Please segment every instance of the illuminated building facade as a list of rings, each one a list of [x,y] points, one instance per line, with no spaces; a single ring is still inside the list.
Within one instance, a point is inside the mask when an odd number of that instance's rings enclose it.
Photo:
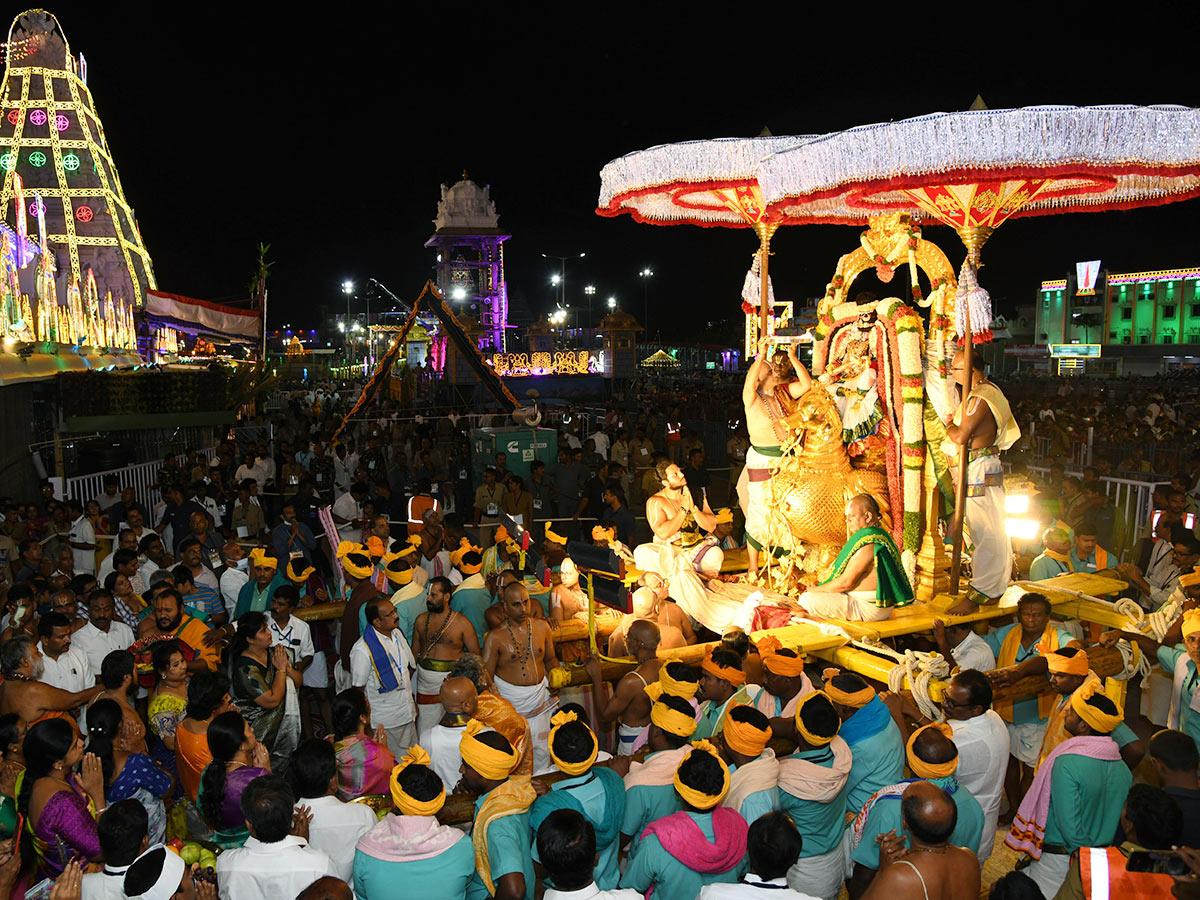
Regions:
[[[425,247],[437,250],[435,282],[459,318],[477,318],[482,327],[479,333],[479,346],[482,351],[503,353],[507,350],[508,298],[504,271],[503,244],[510,236],[499,227],[497,212],[488,187],[482,187],[470,180],[465,171],[461,180],[450,187],[442,184],[434,235],[427,240]]]
[[[1063,279],[1043,281],[1038,292],[1035,333],[1037,345],[1070,344],[1100,344],[1102,357],[1121,360],[1126,371],[1157,371],[1163,368],[1200,365],[1200,267],[1137,272],[1113,272],[1096,265],[1093,293],[1087,293],[1092,273],[1083,269]]]

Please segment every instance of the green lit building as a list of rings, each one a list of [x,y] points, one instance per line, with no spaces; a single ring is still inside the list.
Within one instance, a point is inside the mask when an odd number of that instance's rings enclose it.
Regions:
[[[1099,263],[1080,263],[1076,274],[1060,279],[1041,282],[1035,309],[1036,345],[1099,345],[1098,357],[1093,356],[1077,365],[1060,361],[1071,358],[1069,349],[1057,348],[1059,369],[1082,369],[1089,372],[1150,374],[1167,370],[1200,366],[1200,267],[1128,273],[1117,273],[1099,267]]]

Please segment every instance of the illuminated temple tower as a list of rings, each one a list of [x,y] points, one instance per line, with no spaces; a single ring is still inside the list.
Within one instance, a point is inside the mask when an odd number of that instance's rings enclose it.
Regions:
[[[86,81],[86,63],[82,54],[74,57],[56,17],[41,10],[30,10],[16,17],[4,48],[6,66],[0,91],[0,205],[5,223],[16,229],[19,225],[13,199],[21,196],[29,236],[35,244],[40,240],[39,213],[45,226],[48,250],[56,259],[58,297],[63,298],[73,275],[77,285],[86,286],[90,269],[100,298],[110,291],[113,296],[143,306],[146,288],[156,288],[151,261],[144,245],[133,212],[127,201]]]
[[[510,236],[500,229],[494,202],[490,198],[490,187],[481,187],[470,180],[464,170],[462,179],[451,187],[442,184],[434,235],[424,245],[437,250],[436,277],[438,287],[453,307],[458,318],[477,317],[483,326],[479,336],[480,349],[485,353],[505,351],[508,313],[508,298],[504,271],[503,244]]]

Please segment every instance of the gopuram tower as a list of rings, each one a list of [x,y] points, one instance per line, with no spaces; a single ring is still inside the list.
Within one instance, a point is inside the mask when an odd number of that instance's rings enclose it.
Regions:
[[[48,252],[54,256],[58,296],[65,296],[67,284],[87,285],[89,272],[101,297],[107,294],[144,306],[146,288],[156,288],[151,260],[142,240],[132,208],[128,205],[88,87],[84,55],[74,56],[56,17],[42,10],[28,10],[17,17],[10,28],[4,49],[6,65],[0,90],[0,202],[4,222],[17,231],[25,229],[33,245],[40,243],[44,226]],[[21,210],[15,209],[14,198],[20,198]]]

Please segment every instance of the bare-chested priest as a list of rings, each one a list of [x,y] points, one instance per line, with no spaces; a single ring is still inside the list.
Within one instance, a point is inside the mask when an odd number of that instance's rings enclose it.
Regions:
[[[454,664],[464,652],[479,653],[480,649],[475,629],[467,617],[451,609],[448,602],[452,592],[444,587],[445,578],[434,578],[431,583],[443,582],[438,590],[431,589],[426,598],[427,611],[416,618],[413,630],[412,650],[416,659],[415,691],[418,707],[418,734],[440,721],[444,711],[440,696],[440,688]]]
[[[532,735],[534,755],[534,774],[553,771],[555,767],[549,755],[548,742],[551,716],[558,702],[549,692],[547,672],[560,665],[556,655],[550,627],[545,620],[532,618],[529,614],[531,599],[525,586],[518,582],[505,586],[502,597],[506,614],[506,621],[486,634],[483,650],[485,666],[501,697],[509,701],[529,725]]]
[[[900,553],[892,538],[881,525],[880,507],[873,497],[863,494],[855,497],[848,503],[845,511],[848,539],[835,560],[828,576],[813,589],[803,592],[798,601],[801,613],[814,618],[834,618],[853,621],[876,621],[888,618],[893,607],[903,606],[912,602],[913,592],[904,569]]]
[[[946,424],[951,467],[957,478],[959,453],[968,451],[967,492],[964,520],[972,545],[972,576],[963,600],[946,612],[952,616],[977,612],[979,605],[997,604],[1009,584],[1012,572],[1012,549],[1006,526],[1005,493],[1000,455],[1019,439],[1021,433],[1005,396],[986,376],[982,355],[972,354],[972,385],[969,398],[957,408],[951,421]],[[959,350],[952,360],[952,373],[961,395],[967,376],[964,350]]]
[[[659,672],[666,661],[657,657],[660,635],[658,626],[652,621],[640,619],[631,624],[626,637],[628,651],[637,658],[638,668],[625,674],[617,683],[611,697],[606,700],[599,656],[592,655],[587,661],[586,668],[592,680],[593,694],[600,724],[604,726],[618,719],[618,755],[629,756],[636,752],[646,741],[650,719],[651,697],[646,693],[647,685],[658,684]]]
[[[786,353],[777,351],[769,360],[766,355],[768,338],[759,341],[758,353],[746,376],[742,396],[751,446],[746,455],[746,463],[738,482],[738,493],[746,518],[745,532],[748,554],[748,577],[753,579],[757,574],[758,554],[767,541],[770,527],[765,488],[772,475],[771,462],[781,457],[781,442],[784,436],[782,421],[794,410],[795,401],[810,389],[812,382],[811,376],[796,355],[794,344],[789,344]]]

